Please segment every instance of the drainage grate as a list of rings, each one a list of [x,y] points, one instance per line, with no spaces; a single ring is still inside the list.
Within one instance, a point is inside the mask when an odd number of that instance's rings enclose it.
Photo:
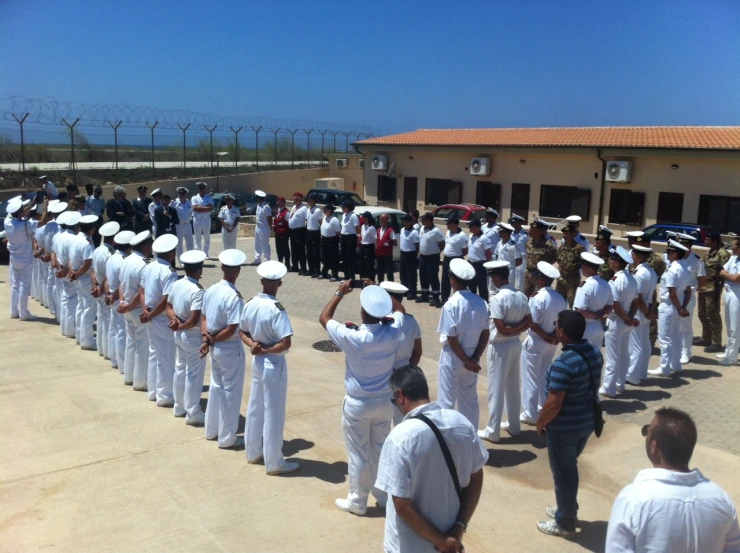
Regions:
[[[323,341],[319,341],[313,344],[312,347],[317,350],[323,352],[341,352],[340,348],[339,348],[330,340]]]

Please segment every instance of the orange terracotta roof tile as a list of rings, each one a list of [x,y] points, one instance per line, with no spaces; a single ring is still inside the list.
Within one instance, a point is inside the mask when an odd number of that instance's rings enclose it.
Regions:
[[[553,128],[503,128],[481,129],[422,129],[411,132],[380,137],[375,137],[357,142],[358,145],[459,146],[585,147],[675,148],[680,149],[740,149],[740,126],[701,126],[691,127],[575,127]]]

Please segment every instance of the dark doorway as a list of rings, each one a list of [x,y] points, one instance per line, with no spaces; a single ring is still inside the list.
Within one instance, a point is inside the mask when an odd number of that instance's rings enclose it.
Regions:
[[[476,198],[476,203],[485,207],[491,207],[500,213],[501,209],[500,203],[501,189],[501,185],[499,184],[488,181],[477,181]]]
[[[529,203],[530,195],[530,184],[520,183],[513,183],[512,187],[511,210],[512,214],[516,214],[521,216],[528,220]]]
[[[656,221],[658,223],[677,223],[682,222],[682,215],[684,199],[684,193],[659,192],[659,197]]]
[[[401,209],[407,213],[416,208],[417,200],[417,177],[404,177],[403,205]]]

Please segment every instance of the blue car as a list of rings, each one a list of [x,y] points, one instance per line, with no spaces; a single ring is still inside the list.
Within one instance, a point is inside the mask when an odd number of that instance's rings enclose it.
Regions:
[[[667,233],[672,232],[688,234],[697,238],[697,244],[703,245],[705,240],[709,233],[714,232],[713,228],[703,225],[680,223],[661,223],[649,226],[643,229],[646,236],[650,241],[659,242],[667,242],[668,238]]]

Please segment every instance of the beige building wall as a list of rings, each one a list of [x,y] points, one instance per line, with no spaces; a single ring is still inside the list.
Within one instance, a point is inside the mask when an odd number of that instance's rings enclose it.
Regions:
[[[364,171],[361,165],[361,160],[364,160],[364,156],[354,153],[346,153],[344,154],[339,153],[335,154],[327,154],[324,156],[328,161],[328,176],[332,178],[344,178],[345,190],[357,193],[360,197],[365,198],[364,177]],[[347,159],[348,163],[347,167],[339,168],[336,165],[336,159]]]

